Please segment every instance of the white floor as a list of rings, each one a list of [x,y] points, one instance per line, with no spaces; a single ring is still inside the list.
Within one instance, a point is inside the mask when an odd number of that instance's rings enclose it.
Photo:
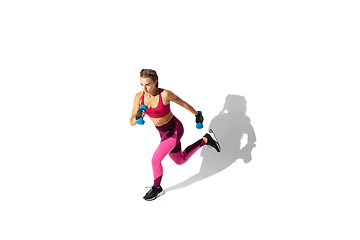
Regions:
[[[297,3],[259,1],[248,3],[226,1],[219,4],[207,1],[174,3],[167,2],[122,4],[110,1],[100,2],[73,1],[57,3],[30,2],[1,4],[2,27],[1,65],[0,102],[1,122],[0,209],[1,239],[208,239],[359,239],[359,164],[358,137],[360,133],[358,104],[360,100],[358,93],[360,43],[358,8],[353,1],[304,1]],[[160,86],[173,91],[205,115],[204,129],[196,130],[194,116],[172,102],[172,111],[184,124],[183,148],[197,140],[211,127],[220,138],[224,152],[219,154],[206,147],[199,151],[184,165],[178,166],[168,157],[163,161],[164,173],[162,184],[167,193],[151,203],[142,199],[152,181],[151,156],[159,141],[158,133],[147,116],[145,126],[129,126],[134,95],[140,90],[138,74],[142,68],[152,68],[158,71]],[[246,145],[249,126],[246,116],[250,119],[257,141],[250,161],[248,149],[239,150]],[[237,149],[231,143],[242,140]]]

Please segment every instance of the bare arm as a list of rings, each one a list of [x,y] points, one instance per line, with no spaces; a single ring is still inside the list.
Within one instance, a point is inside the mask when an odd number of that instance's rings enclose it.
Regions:
[[[172,101],[188,110],[189,111],[196,116],[198,113],[192,106],[183,100],[172,92],[168,90],[166,91],[167,97],[167,99],[170,101]]]
[[[134,103],[132,113],[130,120],[130,125],[132,126],[136,125],[136,118],[137,110],[139,109],[140,105],[141,92],[137,94],[136,94],[134,99]]]

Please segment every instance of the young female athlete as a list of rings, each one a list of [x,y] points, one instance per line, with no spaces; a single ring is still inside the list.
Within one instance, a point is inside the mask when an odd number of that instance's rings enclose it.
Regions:
[[[158,87],[158,77],[156,71],[149,69],[142,69],[140,73],[140,83],[143,90],[135,95],[134,104],[130,120],[130,124],[133,126],[137,124],[137,119],[144,117],[146,113],[150,118],[159,132],[161,139],[160,143],[153,155],[152,160],[152,165],[154,180],[153,186],[143,198],[148,201],[154,200],[165,193],[160,185],[163,173],[163,168],[161,162],[166,155],[169,155],[170,157],[175,163],[180,165],[185,163],[195,152],[203,146],[207,145],[214,148],[220,153],[221,149],[219,143],[211,129],[203,137],[182,151],[180,140],[184,131],[182,123],[173,115],[170,109],[170,102],[172,101],[190,111],[196,117],[196,123],[202,123],[204,119],[202,115],[198,112],[190,105],[184,101],[172,92]],[[149,108],[146,112],[140,108],[140,105],[145,105]]]

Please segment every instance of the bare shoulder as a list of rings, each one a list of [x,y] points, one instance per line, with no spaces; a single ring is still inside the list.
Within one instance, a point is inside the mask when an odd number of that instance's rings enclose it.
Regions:
[[[138,92],[135,96],[136,98],[140,98],[142,96],[143,92],[142,91]]]
[[[161,92],[163,96],[164,95],[167,95],[170,91],[171,90],[164,89],[163,88]]]
[[[175,95],[172,91],[165,89],[163,89],[162,93],[161,93],[164,104],[166,104],[166,105],[170,103],[170,101],[172,101],[174,95]]]
[[[142,97],[142,93],[144,92],[141,91],[139,92],[135,95],[134,101],[136,102],[140,101]]]
[[[165,89],[163,89],[162,94],[163,97],[171,98],[175,95],[172,91]]]

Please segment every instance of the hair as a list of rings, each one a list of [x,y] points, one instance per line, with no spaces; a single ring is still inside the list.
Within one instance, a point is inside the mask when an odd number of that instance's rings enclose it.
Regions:
[[[158,89],[158,76],[155,70],[149,69],[142,69],[140,72],[140,77],[144,78],[148,78],[148,77],[152,79],[153,83],[154,82],[157,80],[156,86]]]

